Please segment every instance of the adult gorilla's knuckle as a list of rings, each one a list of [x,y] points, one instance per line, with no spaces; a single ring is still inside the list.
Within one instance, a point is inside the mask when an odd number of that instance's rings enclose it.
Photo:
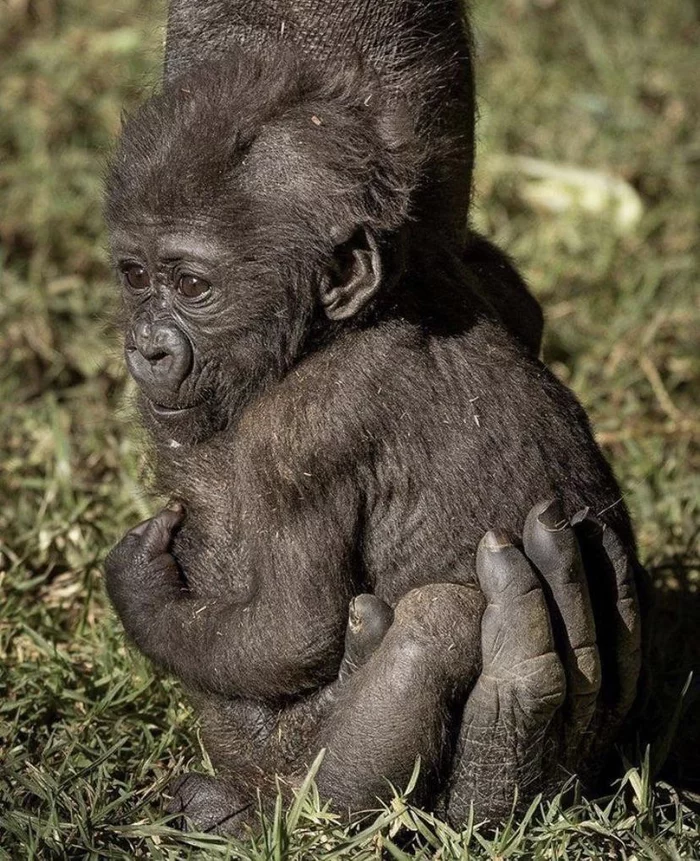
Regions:
[[[506,607],[490,605],[485,612],[482,627],[482,643],[485,661],[494,662],[508,669],[513,666],[521,666],[528,662],[552,651],[553,645],[551,626],[543,594],[537,590],[520,597]]]
[[[552,639],[552,631],[550,619],[543,593],[537,588],[519,599],[517,603],[518,624],[526,634],[528,641],[535,646],[544,651],[551,647]]]
[[[638,604],[635,598],[630,597],[618,600],[617,607],[618,615],[621,622],[630,637],[637,641],[641,641],[641,617]]]
[[[595,693],[600,690],[602,682],[602,671],[600,657],[596,646],[586,646],[575,650],[576,678],[576,684],[577,688],[582,694]]]
[[[511,678],[515,694],[525,711],[539,712],[556,710],[564,701],[567,689],[565,670],[556,653],[549,653],[531,659],[515,668]]]

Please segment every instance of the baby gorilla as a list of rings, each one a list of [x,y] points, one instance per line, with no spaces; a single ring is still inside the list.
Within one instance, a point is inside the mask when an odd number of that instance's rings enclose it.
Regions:
[[[575,398],[536,360],[528,333],[518,338],[481,296],[488,293],[489,265],[474,267],[452,234],[410,214],[439,145],[419,104],[388,93],[360,68],[321,69],[284,54],[235,53],[170,82],[127,123],[110,173],[107,212],[115,264],[123,283],[126,362],[140,388],[139,409],[152,438],[159,488],[181,503],[128,534],[106,561],[107,588],[127,632],[147,656],[182,679],[199,702],[206,748],[222,777],[190,776],[175,791],[175,807],[206,827],[236,831],[259,790],[273,798],[278,774],[293,786],[320,748],[328,750],[317,780],[322,792],[340,807],[358,809],[406,782],[418,754],[424,763],[416,798],[460,823],[471,801],[480,817],[507,813],[516,787],[525,799],[568,771],[594,772],[633,702],[639,673],[639,618],[633,573],[638,571],[631,528],[618,488]],[[587,506],[601,514],[602,524],[580,514]]]
[[[426,765],[414,800],[434,806],[458,828],[474,803],[477,814],[500,817],[510,811],[516,787],[524,796],[559,785],[567,770],[594,771],[635,697],[639,655],[637,598],[626,551],[615,534],[585,513],[568,525],[557,502],[535,506],[526,520],[522,551],[502,532],[490,531],[479,544],[476,565],[479,586],[436,583],[414,589],[400,600],[395,611],[375,595],[362,594],[351,601],[344,653],[337,681],[283,709],[250,702],[202,699],[206,748],[224,777],[188,774],[174,783],[169,811],[183,814],[200,829],[239,834],[255,808],[250,786],[275,791],[274,776],[297,786],[316,751],[327,749],[319,777],[320,789],[339,806],[356,809],[372,806],[390,790],[385,775],[405,785],[418,755]],[[177,507],[132,530],[109,557],[108,570],[136,564],[170,568],[169,579],[179,576],[175,559],[166,551],[184,513]],[[591,603],[583,557],[609,594]],[[596,623],[612,634],[605,668],[601,668],[596,641]],[[603,671],[612,689],[599,701]],[[443,774],[452,756],[451,775],[446,784]]]

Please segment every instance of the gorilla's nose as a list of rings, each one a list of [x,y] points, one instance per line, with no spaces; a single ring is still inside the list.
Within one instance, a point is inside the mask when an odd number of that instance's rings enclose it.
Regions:
[[[191,346],[188,339],[181,330],[171,323],[146,320],[140,320],[133,325],[130,342],[127,346],[126,357],[129,370],[148,398],[157,403],[169,405],[177,396],[179,388],[191,370],[193,358]]]

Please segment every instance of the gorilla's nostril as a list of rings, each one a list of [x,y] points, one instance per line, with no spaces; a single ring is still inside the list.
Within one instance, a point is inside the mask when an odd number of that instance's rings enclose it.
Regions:
[[[167,321],[146,321],[140,320],[133,326],[131,343],[126,344],[127,364],[132,375],[149,399],[157,403],[174,403],[179,395],[179,388],[190,372],[193,361],[193,354],[189,341],[184,333],[175,325]]]

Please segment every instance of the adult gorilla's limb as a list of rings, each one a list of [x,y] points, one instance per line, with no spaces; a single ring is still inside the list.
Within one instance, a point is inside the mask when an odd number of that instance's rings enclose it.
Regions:
[[[557,502],[535,505],[527,519],[523,534],[524,554],[503,533],[489,533],[478,548],[477,573],[488,602],[482,625],[483,672],[466,703],[452,773],[444,804],[450,822],[463,822],[473,804],[477,815],[499,820],[510,812],[517,793],[521,801],[557,785],[568,774],[577,773],[585,780],[594,777],[638,694],[641,661],[640,634],[641,614],[633,577],[631,555],[614,532],[585,516],[576,519],[575,528],[565,519]]]
[[[398,63],[402,66],[419,61],[419,55],[430,56],[430,63],[437,67],[443,61],[468,60],[464,15],[461,3],[456,0],[426,3],[422,0],[385,0],[381,4],[371,0],[267,0],[263,3],[244,0],[169,0],[166,53],[166,76],[171,77],[185,71],[192,60],[217,59],[233,46],[256,48],[288,43],[322,63],[339,58],[354,61],[358,56],[380,71],[388,71]],[[441,84],[452,85],[444,75]],[[453,58],[449,52],[457,50],[458,56]]]
[[[436,130],[438,139],[451,142],[433,166],[431,178],[423,184],[422,201],[415,211],[424,210],[433,225],[438,221],[462,242],[466,230],[474,156],[475,93],[469,27],[461,0],[381,0],[264,0],[169,0],[164,76],[170,82],[205,62],[213,65],[236,49],[256,53],[263,49],[268,58],[288,52],[320,66],[325,74],[340,69],[362,70],[378,77],[385,92],[426,107],[425,138],[433,135],[428,126]]]
[[[413,590],[400,600],[395,610],[395,620],[376,652],[350,679],[342,690],[319,738],[318,745],[327,751],[317,778],[320,791],[339,808],[356,810],[376,806],[377,799],[391,796],[390,783],[400,789],[408,783],[418,756],[421,760],[421,773],[414,801],[428,803],[449,758],[450,749],[451,713],[474,682],[480,668],[480,622],[484,601],[481,591],[474,587],[445,583],[435,583]]]

